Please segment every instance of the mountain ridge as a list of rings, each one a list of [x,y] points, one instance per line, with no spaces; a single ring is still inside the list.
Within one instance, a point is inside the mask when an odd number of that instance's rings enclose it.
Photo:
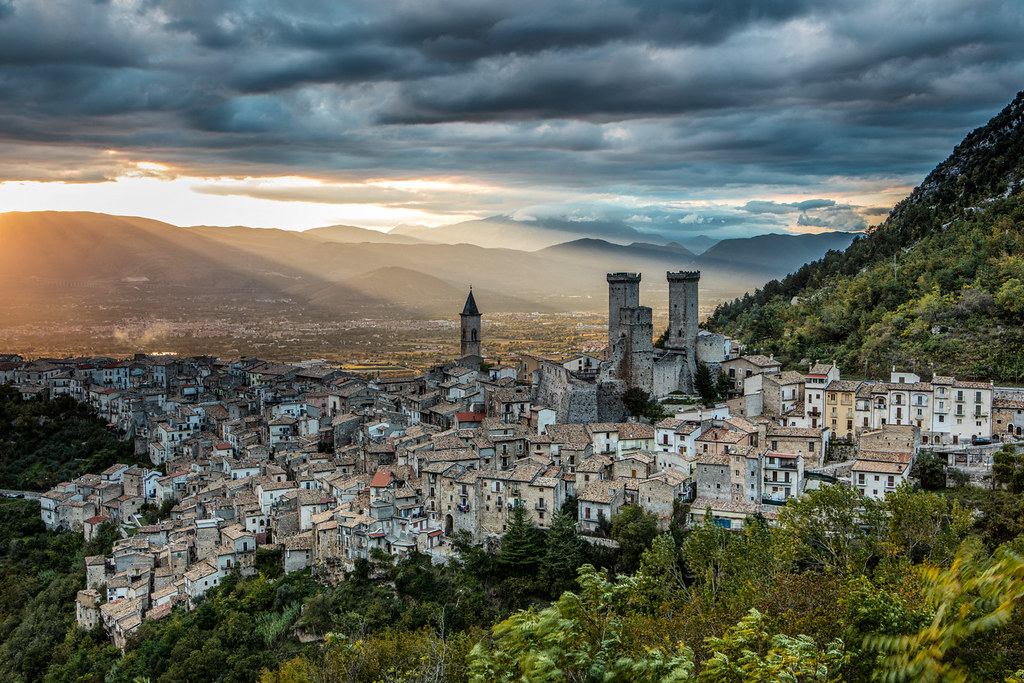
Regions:
[[[845,369],[866,368],[865,373],[884,376],[891,366],[913,367],[926,363],[929,372],[1010,382],[1020,382],[1018,351],[1024,343],[1024,158],[1024,92],[1020,93],[986,124],[973,130],[908,196],[897,204],[882,224],[842,252],[832,252],[783,279],[772,281],[739,299],[720,305],[708,322],[712,328],[737,336],[750,347],[772,351],[792,365],[804,360],[836,358]]]

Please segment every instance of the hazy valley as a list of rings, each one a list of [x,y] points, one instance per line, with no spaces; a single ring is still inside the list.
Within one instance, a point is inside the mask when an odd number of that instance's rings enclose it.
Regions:
[[[370,348],[386,355],[385,364],[412,362],[417,367],[451,351],[450,327],[470,284],[488,316],[497,353],[549,350],[552,342],[567,348],[580,324],[599,325],[594,315],[607,310],[605,272],[624,270],[644,272],[644,298],[657,310],[665,308],[665,270],[701,270],[701,310],[706,315],[720,302],[740,295],[852,241],[852,234],[772,235],[718,242],[699,255],[677,243],[633,241],[625,245],[592,235],[550,244],[554,240],[572,236],[565,224],[533,225],[521,240],[518,227],[495,219],[456,226],[385,233],[348,226],[332,226],[302,232],[234,227],[179,227],[148,219],[78,212],[40,212],[0,214],[0,282],[5,296],[0,304],[0,346],[23,352],[53,354],[85,352],[126,353],[135,350],[236,355],[259,353],[285,358],[316,356],[347,360]],[[497,244],[523,243],[524,249],[463,243],[430,242],[425,239],[459,239],[482,225],[481,241]],[[503,334],[523,320],[533,321],[537,334]],[[639,237],[626,229],[617,230],[619,240]],[[609,238],[610,227],[592,232]]]

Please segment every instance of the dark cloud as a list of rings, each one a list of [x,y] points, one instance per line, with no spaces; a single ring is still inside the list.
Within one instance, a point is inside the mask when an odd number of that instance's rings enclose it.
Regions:
[[[1014,0],[954,1],[923,6],[879,0],[820,3],[807,0],[697,0],[681,3],[640,0],[495,1],[419,0],[279,3],[274,0],[133,0],[113,3],[65,0],[0,1],[0,141],[16,154],[0,167],[5,177],[66,178],[43,150],[56,146],[81,149],[78,178],[105,178],[117,170],[91,154],[109,148],[161,159],[188,171],[244,176],[293,174],[351,182],[367,178],[456,177],[501,187],[518,197],[535,188],[564,190],[568,197],[548,207],[579,211],[578,194],[602,196],[611,219],[676,231],[781,229],[788,225],[858,231],[887,207],[856,207],[836,198],[850,181],[886,187],[914,184],[968,132],[996,113],[1024,83],[1024,5]],[[708,196],[732,199],[731,207],[663,208]],[[443,213],[446,197],[432,201],[392,194],[393,205],[420,205]],[[813,197],[796,203],[771,201],[778,194]]]

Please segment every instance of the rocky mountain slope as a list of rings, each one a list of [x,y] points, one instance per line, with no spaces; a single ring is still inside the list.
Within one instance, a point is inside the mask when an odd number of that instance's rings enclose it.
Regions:
[[[832,252],[781,280],[773,280],[754,293],[718,307],[710,322],[714,328],[737,336],[753,348],[773,351],[789,361],[836,358],[847,373],[884,375],[892,364],[919,369],[926,375],[933,371],[1014,383],[1020,380],[1024,309],[1024,92],[986,125],[970,133],[945,161],[938,165],[908,197],[896,205],[883,224],[842,252]]]

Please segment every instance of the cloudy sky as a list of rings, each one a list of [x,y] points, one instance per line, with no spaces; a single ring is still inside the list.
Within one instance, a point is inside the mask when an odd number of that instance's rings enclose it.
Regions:
[[[384,228],[403,223],[437,225],[493,215],[623,221],[637,228],[682,237],[704,233],[721,237],[775,231],[857,230],[878,222],[968,131],[985,123],[1024,88],[1024,4],[1018,0],[706,0],[659,2],[643,0],[373,0],[250,0],[0,0],[0,210],[79,209],[148,216],[180,224],[238,224],[298,228],[338,223]]]

